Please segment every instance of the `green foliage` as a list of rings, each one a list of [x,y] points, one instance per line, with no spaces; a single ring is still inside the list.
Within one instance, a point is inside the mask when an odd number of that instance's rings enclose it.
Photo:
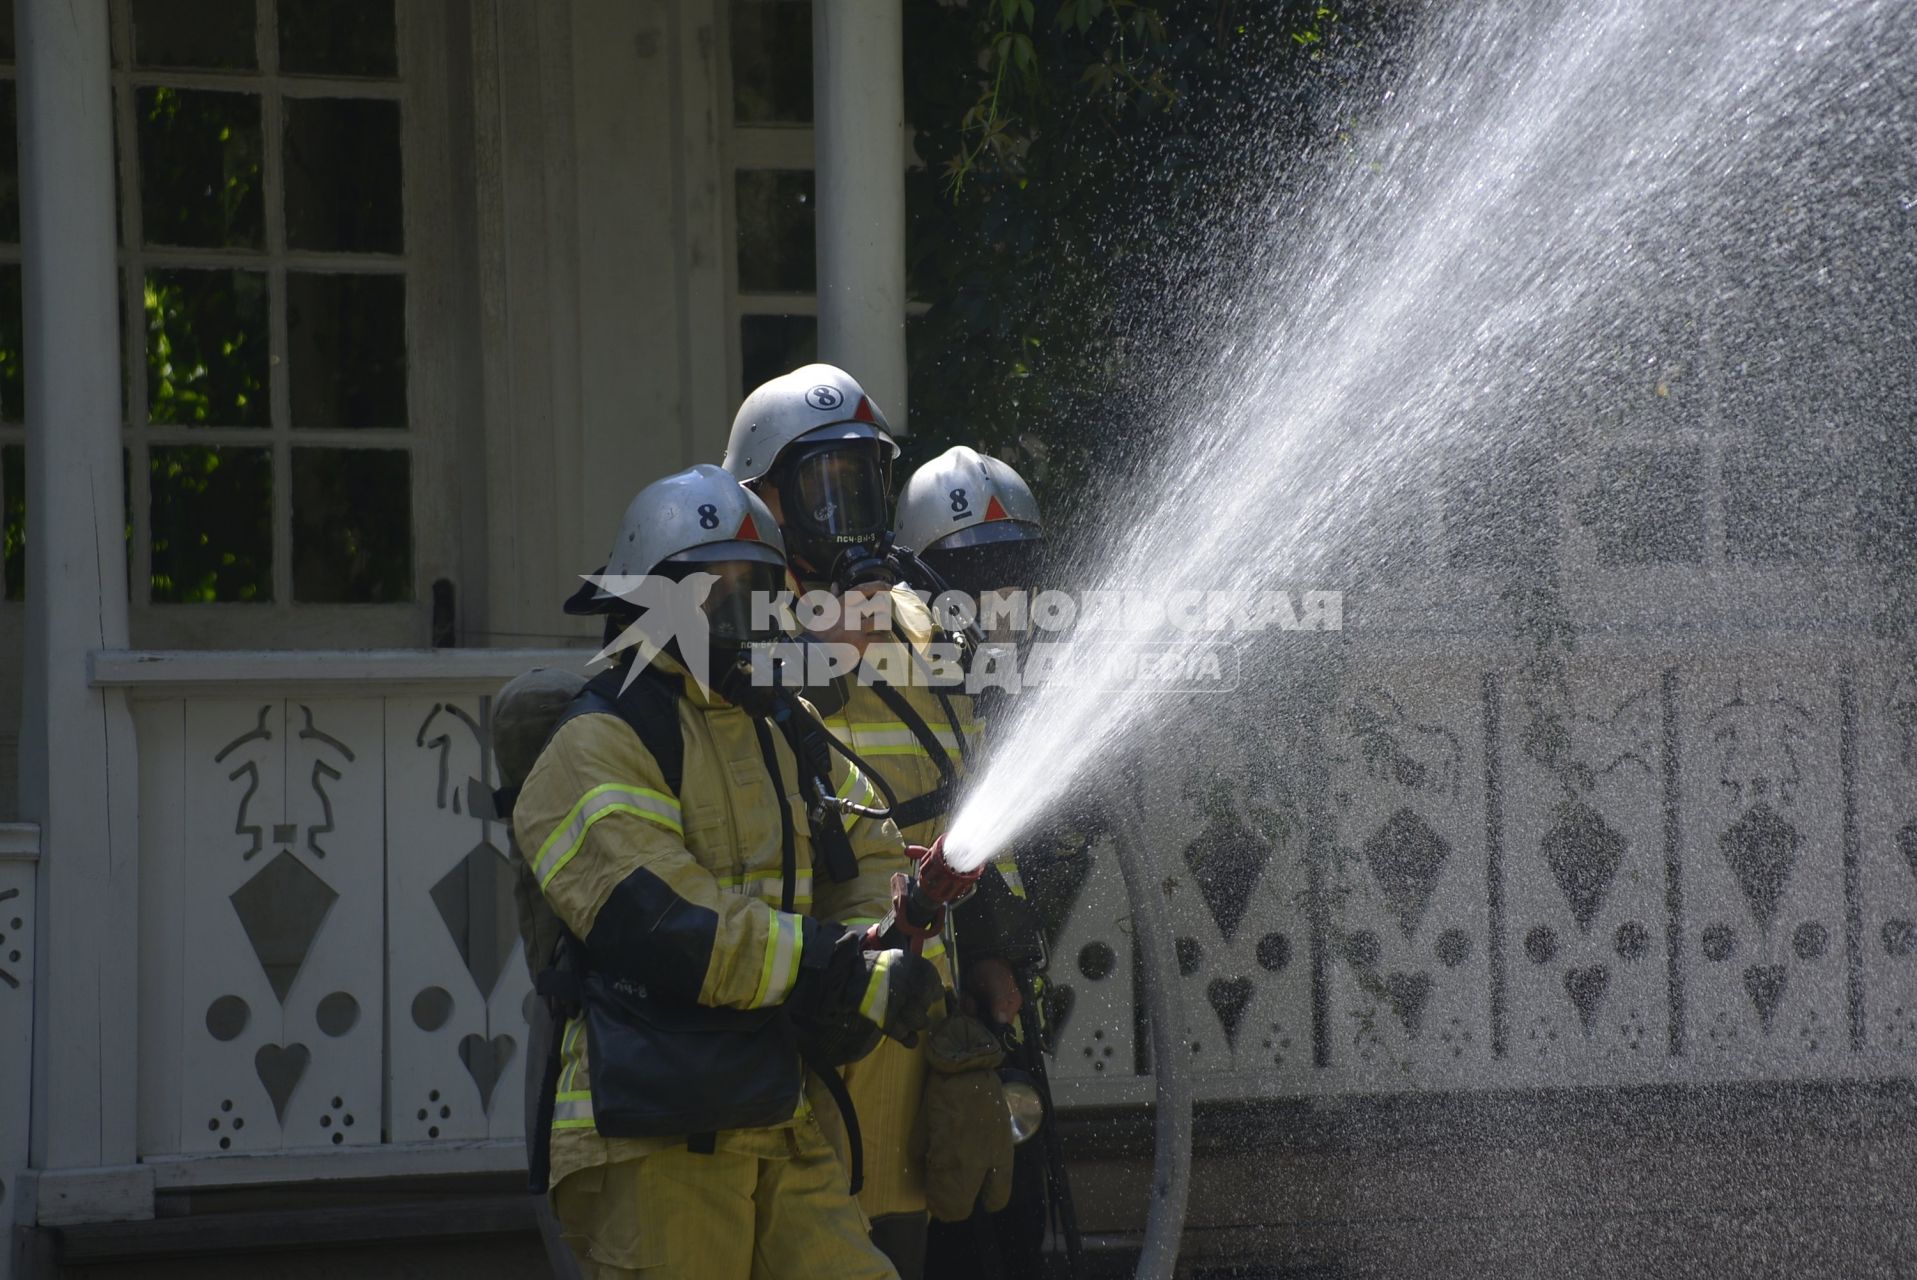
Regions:
[[[1321,91],[1347,69],[1339,59],[1383,36],[1389,25],[1375,15],[1353,20],[1323,6],[1295,3],[1235,4],[1228,0],[975,0],[907,7],[907,104],[922,165],[907,176],[911,292],[931,308],[910,325],[913,445],[908,463],[963,442],[1003,455],[1031,477],[1049,511],[1065,518],[1067,501],[1117,472],[1149,419],[1125,381],[1136,365],[1127,343],[1151,341],[1180,294],[1177,246],[1201,241],[1249,177],[1268,184],[1269,168],[1330,131]]]

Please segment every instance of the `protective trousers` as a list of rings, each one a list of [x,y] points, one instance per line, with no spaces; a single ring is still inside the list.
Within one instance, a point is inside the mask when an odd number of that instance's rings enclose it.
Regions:
[[[865,1222],[855,1202],[846,1193],[846,1170],[816,1128],[789,1157],[767,1158],[720,1150],[701,1155],[680,1147],[571,1173],[553,1189],[553,1202],[565,1236],[588,1280],[640,1277],[649,1280],[765,1280],[827,1276],[837,1280],[897,1280],[893,1267],[867,1237]]]

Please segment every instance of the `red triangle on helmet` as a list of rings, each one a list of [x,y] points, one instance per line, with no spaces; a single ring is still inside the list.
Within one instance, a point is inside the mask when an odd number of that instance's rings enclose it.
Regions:
[[[862,395],[854,414],[852,420],[877,425],[878,417],[868,397]]]
[[[762,541],[761,537],[758,531],[752,514],[749,510],[745,515],[735,535],[735,540],[741,540]]]
[[[986,522],[1011,519],[996,495],[991,495],[983,518]]]

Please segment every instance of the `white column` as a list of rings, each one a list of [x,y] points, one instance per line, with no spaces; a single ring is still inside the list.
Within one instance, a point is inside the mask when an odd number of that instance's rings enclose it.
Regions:
[[[137,927],[134,825],[137,790],[132,728],[122,693],[89,688],[89,654],[128,646],[110,62],[106,0],[16,0],[28,471],[27,660],[20,760],[22,816],[41,825],[31,1162],[42,1169],[128,1164],[135,1158]]]
[[[820,360],[842,366],[860,380],[896,429],[903,431],[906,421],[904,126],[902,0],[814,0],[814,93]]]

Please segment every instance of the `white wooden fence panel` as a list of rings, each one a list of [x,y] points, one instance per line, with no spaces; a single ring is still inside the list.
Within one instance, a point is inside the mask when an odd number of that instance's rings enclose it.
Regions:
[[[1681,765],[1689,800],[1684,809],[1684,974],[1690,1007],[1690,1050],[1705,1075],[1762,1078],[1822,1072],[1849,1057],[1847,1027],[1840,689],[1835,670],[1818,671],[1797,655],[1788,664],[1757,654],[1733,665],[1685,671],[1680,701],[1685,746]]]
[[[1091,869],[1064,926],[1051,968],[1050,981],[1066,1003],[1065,1016],[1057,1034],[1057,1057],[1052,1071],[1061,1078],[1103,1079],[1131,1077],[1135,1072],[1135,1036],[1133,1016],[1133,949],[1130,933],[1130,909],[1115,856],[1107,850],[1096,848],[1079,856],[1091,859]]]
[[[291,704],[256,698],[191,700],[186,704],[181,901],[183,925],[180,1144],[186,1151],[252,1151],[379,1142],[383,1002],[380,707],[376,700],[319,700]]]
[[[518,1136],[522,1133],[528,975],[517,933],[506,827],[471,812],[469,782],[490,790],[498,781],[491,759],[489,696],[392,699],[386,703],[388,935],[391,1000],[388,1017],[390,1128],[395,1142]]]

